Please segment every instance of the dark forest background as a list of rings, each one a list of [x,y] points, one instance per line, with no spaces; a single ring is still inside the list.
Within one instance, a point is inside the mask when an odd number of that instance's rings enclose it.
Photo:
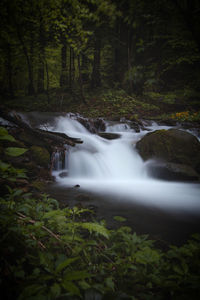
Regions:
[[[200,4],[198,0],[154,0],[150,1],[132,0],[115,1],[109,0],[36,0],[2,0],[0,6],[0,91],[3,99],[15,99],[29,96],[40,97],[49,103],[71,97],[76,101],[88,102],[88,94],[101,89],[123,90],[130,95],[134,94],[155,99],[161,94],[168,94],[166,99],[169,103],[171,91],[180,99],[198,100],[200,87]]]

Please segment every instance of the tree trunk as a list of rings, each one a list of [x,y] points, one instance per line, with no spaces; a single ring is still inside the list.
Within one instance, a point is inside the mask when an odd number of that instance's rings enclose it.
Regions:
[[[67,85],[67,80],[68,82],[67,77],[67,49],[66,40],[64,39],[62,39],[61,57],[61,68],[60,83],[60,87],[66,87]]]
[[[28,95],[35,95],[35,92],[33,80],[33,73],[32,62],[29,56],[27,47],[26,46],[22,37],[19,26],[15,21],[15,26],[16,24],[18,38],[21,45],[27,62],[28,72],[28,76],[29,80],[28,85]]]
[[[49,72],[48,65],[47,61],[45,62],[46,72],[47,83],[46,90],[48,104],[50,104],[50,100],[49,89]]]
[[[87,103],[84,96],[83,85],[82,75],[80,61],[80,55],[78,55],[78,63],[79,77],[80,91],[82,101],[86,104],[87,104]]]
[[[8,89],[9,95],[11,98],[14,97],[13,82],[13,76],[12,63],[12,59],[11,48],[10,44],[7,44],[6,55],[6,61],[5,63],[6,69],[8,76]]]
[[[40,19],[39,36],[39,62],[38,71],[37,88],[37,92],[40,93],[44,93],[45,88],[44,87],[44,78],[45,70],[44,72],[45,64],[45,41],[44,30],[44,26],[42,16]]]
[[[70,60],[69,75],[69,85],[70,89],[72,89],[75,77],[75,64],[74,62],[75,58],[73,49],[70,46]]]
[[[89,81],[89,73],[88,66],[89,64],[88,59],[83,53],[81,56],[82,60],[81,61],[81,67],[82,79],[83,83],[88,83]]]
[[[92,89],[96,88],[101,86],[101,82],[100,67],[101,48],[101,41],[99,37],[96,37],[94,47],[94,51],[93,68],[92,77],[91,81],[91,85]]]

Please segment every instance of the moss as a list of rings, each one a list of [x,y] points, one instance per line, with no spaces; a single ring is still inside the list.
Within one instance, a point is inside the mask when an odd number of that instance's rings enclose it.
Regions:
[[[37,146],[32,146],[30,149],[32,156],[32,157],[36,163],[42,166],[47,168],[49,164],[50,160],[50,155],[49,153],[45,148]]]
[[[159,130],[152,133],[147,134],[142,140],[137,143],[137,148],[143,159],[146,160],[152,158],[158,158],[170,162],[188,165],[193,167],[194,169],[198,169],[197,165],[198,166],[200,162],[200,144],[196,137],[186,132],[179,130],[173,129],[168,130]]]

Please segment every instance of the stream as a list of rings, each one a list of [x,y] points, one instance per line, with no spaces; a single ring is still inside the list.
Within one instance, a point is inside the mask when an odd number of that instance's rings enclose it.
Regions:
[[[58,154],[56,157],[56,165],[53,174],[57,181],[48,187],[48,192],[57,199],[70,205],[76,205],[81,202],[83,205],[94,207],[97,212],[97,218],[102,219],[106,219],[108,226],[116,226],[116,221],[112,218],[117,215],[124,216],[127,220],[124,224],[132,227],[137,233],[148,234],[153,238],[164,240],[178,244],[188,239],[191,234],[200,231],[200,183],[176,182],[156,179],[151,177],[148,173],[148,161],[144,163],[136,150],[135,145],[142,137],[150,131],[161,129],[169,129],[169,126],[160,126],[154,122],[144,122],[143,128],[138,133],[131,127],[131,123],[127,121],[116,122],[106,121],[106,134],[112,133],[117,134],[115,139],[110,140],[88,131],[81,123],[76,120],[76,116],[72,114],[61,116],[52,116],[49,123],[49,119],[42,122],[37,119],[41,127],[53,131],[62,132],[72,137],[80,138],[84,144],[78,144],[74,147],[67,148],[66,153],[65,165],[63,167]]]

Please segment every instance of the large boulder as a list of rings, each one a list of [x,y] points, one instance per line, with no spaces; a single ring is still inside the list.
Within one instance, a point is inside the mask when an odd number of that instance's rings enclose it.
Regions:
[[[175,129],[170,129],[168,130],[158,130],[154,132],[149,133],[140,140],[136,145],[137,150],[144,160],[155,159],[163,162],[165,165],[162,164],[162,171],[164,166],[165,171],[170,171],[170,174],[182,174],[185,178],[189,177],[194,179],[194,174],[197,174],[197,179],[200,173],[200,143],[196,137],[189,133],[181,130]]]

